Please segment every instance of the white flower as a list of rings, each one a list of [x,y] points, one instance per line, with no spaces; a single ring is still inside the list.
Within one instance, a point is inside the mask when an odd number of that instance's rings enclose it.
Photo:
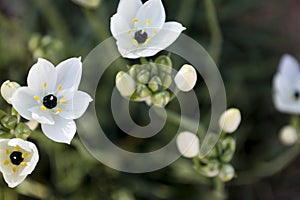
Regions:
[[[296,143],[298,139],[298,135],[297,130],[293,127],[289,125],[286,125],[288,126],[284,126],[280,131],[279,134],[279,138],[280,140],[283,144],[288,146],[292,145]]]
[[[118,49],[122,56],[128,58],[150,57],[156,54],[170,45],[178,38],[180,34],[185,29],[179,22],[165,22],[166,17],[164,8],[161,0],[150,0],[143,4],[141,0],[120,0],[116,14],[112,16],[110,26],[112,34],[117,41]]]
[[[121,71],[117,74],[116,79],[116,86],[118,90],[121,94],[122,96],[129,97],[133,94],[136,88],[136,85],[134,81],[131,77],[131,76],[126,73],[122,71]]]
[[[177,137],[176,141],[177,143],[177,147],[179,151],[184,157],[191,158],[197,156],[199,152],[199,140],[197,136],[191,132],[185,131],[186,132],[181,132]]]
[[[234,132],[238,127],[241,121],[241,114],[239,110],[240,109],[233,108],[229,108],[231,109],[226,110],[221,116],[219,120],[219,124],[220,128],[224,130],[225,132],[230,133]]]
[[[187,92],[191,90],[192,90],[196,83],[197,79],[197,75],[196,70],[190,65],[187,64],[183,65],[176,75],[174,79],[176,85],[178,89],[179,89],[182,91]]]
[[[20,86],[19,84],[15,82],[11,82],[8,80],[4,82],[1,86],[1,94],[3,98],[7,101],[7,103],[11,104],[10,98],[11,98],[13,94]]]
[[[278,110],[285,113],[298,114],[300,113],[300,73],[299,64],[295,58],[290,55],[286,54],[282,56],[279,64],[278,71],[273,80],[274,98],[273,98],[275,106]]]
[[[76,132],[76,125],[73,119],[79,118],[85,111],[92,100],[90,96],[86,93],[78,90],[82,72],[82,64],[79,58],[71,58],[62,62],[55,68],[49,61],[42,59],[38,59],[38,61],[30,70],[27,79],[28,87],[22,87],[17,90],[11,99],[13,106],[21,116],[29,120],[35,120],[41,123],[42,130],[47,137],[57,142],[70,143]]]
[[[12,139],[0,139],[0,170],[3,175],[4,179],[9,187],[13,188],[20,184],[34,169],[37,164],[39,159],[39,155],[36,147],[33,143],[17,138]]]

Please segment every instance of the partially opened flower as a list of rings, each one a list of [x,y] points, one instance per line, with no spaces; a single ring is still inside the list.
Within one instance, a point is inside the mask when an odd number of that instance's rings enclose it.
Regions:
[[[191,158],[197,156],[199,152],[199,140],[196,134],[186,131],[179,133],[176,140],[177,144],[177,147],[179,151],[184,157]]]
[[[7,103],[11,104],[10,98],[11,98],[13,94],[20,86],[18,83],[9,81],[9,80],[6,81],[1,85],[1,94],[3,98],[4,98],[6,102],[7,100]]]
[[[295,58],[290,55],[286,54],[282,56],[279,64],[278,71],[273,80],[274,98],[273,98],[275,106],[279,111],[286,113],[299,114],[300,112],[300,71],[299,64]]]
[[[0,139],[0,170],[3,175],[5,181],[11,188],[15,187],[24,181],[24,180],[34,169],[37,164],[39,159],[39,155],[36,147],[33,143],[17,138],[12,139]]]
[[[174,79],[176,85],[178,89],[182,91],[187,92],[191,90],[192,90],[196,83],[197,79],[197,75],[196,70],[190,65],[186,64],[184,65],[183,65],[176,75]]]
[[[76,132],[76,125],[73,119],[79,118],[85,111],[92,100],[90,96],[86,93],[78,90],[82,72],[82,64],[79,58],[71,58],[62,62],[55,68],[49,61],[42,59],[38,59],[38,61],[30,70],[27,79],[28,87],[22,87],[17,90],[11,99],[13,106],[21,116],[29,120],[35,120],[40,123],[42,130],[47,137],[57,142],[70,143]]]
[[[143,4],[141,0],[120,0],[116,14],[111,19],[110,27],[112,34],[117,41],[118,49],[122,56],[128,58],[135,58],[152,56],[171,45],[179,36],[181,32],[186,29],[178,22],[165,22],[166,17],[164,8],[161,0],[150,0]]]
[[[222,113],[222,114],[219,120],[219,124],[220,128],[224,130],[225,132],[230,133],[234,132],[238,127],[240,125],[241,119],[241,114],[239,110],[240,109],[235,108],[231,108]]]

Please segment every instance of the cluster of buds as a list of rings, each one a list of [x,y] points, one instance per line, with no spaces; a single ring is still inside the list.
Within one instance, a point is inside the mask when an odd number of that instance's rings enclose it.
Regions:
[[[34,59],[37,59],[43,57],[48,58],[52,60],[60,60],[56,57],[59,55],[63,55],[64,50],[63,43],[59,40],[47,35],[48,36],[42,36],[38,34],[34,34],[30,39],[28,43],[28,45],[29,49],[32,54]]]
[[[203,157],[199,157],[199,149],[200,143],[198,138],[196,134],[188,132],[183,132],[178,135],[177,140],[177,146],[180,153],[185,157],[194,159],[195,168],[198,172],[204,176],[209,177],[217,177],[224,182],[230,181],[235,175],[235,171],[233,167],[230,163],[233,157],[236,147],[236,143],[233,137],[232,138],[229,134],[235,131],[238,127],[241,121],[241,115],[239,110],[235,108],[232,108],[225,111],[221,116],[219,120],[220,127],[223,131],[219,140],[212,150],[207,156]]]
[[[137,102],[145,101],[149,106],[152,105],[160,107],[166,106],[173,98],[179,90],[186,92],[191,90],[194,86],[197,78],[195,69],[189,65],[185,65],[181,68],[177,74],[175,74],[172,67],[172,63],[171,59],[167,56],[160,56],[154,61],[147,61],[143,58],[141,64],[136,64],[130,67],[127,72],[121,71],[117,74],[116,79],[116,86],[118,90],[123,97],[128,98],[133,101],[139,101]],[[175,81],[175,85],[173,84]]]

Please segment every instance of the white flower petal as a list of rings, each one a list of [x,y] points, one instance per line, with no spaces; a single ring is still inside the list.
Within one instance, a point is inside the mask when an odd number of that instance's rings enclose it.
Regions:
[[[70,58],[58,64],[56,68],[57,74],[57,83],[56,87],[58,87],[58,85],[61,85],[63,90],[68,89],[72,89],[70,88],[77,90],[81,79],[82,71],[82,65],[81,58]]]
[[[68,119],[76,119],[82,116],[83,114],[86,110],[89,104],[92,100],[92,99],[87,93],[80,91],[74,91],[76,92],[71,92],[68,94],[64,96],[66,103],[62,104],[61,106],[62,112],[58,114],[63,118]]]
[[[230,133],[234,132],[238,127],[241,121],[241,114],[239,110],[239,109],[234,108],[230,108],[223,113],[222,114],[219,120],[219,124],[220,128],[224,130],[225,132]]]
[[[179,151],[184,157],[191,158],[197,156],[199,152],[199,141],[198,137],[194,134],[190,132],[184,131],[186,132],[181,132],[177,137],[176,141],[177,143],[177,147]]]
[[[29,88],[36,92],[38,94],[42,94],[43,88],[44,83],[46,83],[46,90],[49,92],[54,92],[56,85],[57,76],[55,68],[52,63],[44,59],[39,58],[37,64],[33,65],[29,72],[27,79],[27,83]]]
[[[279,138],[281,142],[285,145],[290,146],[296,143],[298,139],[299,136],[298,135],[297,130],[293,127],[289,125],[286,125],[288,126],[284,126],[280,131],[279,134]]]
[[[190,65],[187,64],[183,65],[176,75],[174,79],[176,85],[178,89],[179,89],[182,91],[187,92],[191,90],[192,90],[196,83],[197,79],[197,75],[196,70]]]
[[[299,64],[297,60],[292,56],[288,54],[284,54],[281,59],[279,64],[279,68],[278,72],[283,75],[286,76],[287,76],[291,79],[297,79],[299,77],[300,73]]]
[[[186,29],[186,28],[181,25],[180,23],[176,22],[166,22],[163,26],[161,30],[152,38],[151,39],[148,46],[149,46],[153,49],[156,49],[160,51],[168,47],[169,46],[178,38],[182,31]]]
[[[14,93],[11,99],[10,99],[15,110],[24,118],[28,120],[32,120],[32,116],[30,111],[29,110],[29,109],[38,105],[37,101],[33,99],[34,95],[32,91],[32,90],[27,87],[21,87]]]
[[[123,57],[128,58],[134,59],[139,57],[141,56],[135,53],[142,50],[140,48],[142,48],[143,51],[146,48],[141,47],[137,46],[136,47],[132,41],[132,37],[131,39],[128,34],[123,34],[118,38],[117,42],[117,46],[120,53]]]
[[[17,186],[23,182],[27,176],[27,175],[22,176],[17,173],[12,173],[10,174],[3,174],[4,179],[6,183],[7,183],[10,188],[13,188]]]
[[[125,36],[127,35],[129,36],[128,32],[130,29],[128,23],[123,17],[123,16],[117,13],[111,17],[110,28],[111,31],[113,36],[117,39],[120,37],[122,37],[124,34]]]
[[[142,5],[142,4],[141,0],[120,0],[117,11],[118,15],[119,13],[127,23],[131,22],[135,17],[139,9]]]
[[[137,20],[138,18],[137,27],[141,28],[148,27],[150,27],[159,29],[164,26],[163,25],[165,22],[166,17],[164,8],[162,3],[161,0],[149,0],[141,6],[137,13],[136,18]]]
[[[129,97],[133,94],[136,88],[136,85],[133,79],[126,73],[122,71],[121,71],[117,74],[116,79],[116,86],[118,90],[121,94],[122,96]]]
[[[74,121],[72,120],[70,120],[64,119],[58,116],[54,116],[55,124],[53,125],[42,124],[41,127],[44,134],[50,139],[56,142],[65,143],[70,144],[70,143],[74,136],[76,132],[76,125]]]
[[[28,110],[31,112],[32,112],[32,119],[33,119],[42,124],[48,124],[53,125],[55,123],[52,117],[51,111],[47,110],[45,111],[41,110],[40,106],[36,106],[38,107],[34,107]]]

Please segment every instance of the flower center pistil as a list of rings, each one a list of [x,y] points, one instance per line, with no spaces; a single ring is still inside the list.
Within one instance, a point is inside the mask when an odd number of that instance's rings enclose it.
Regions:
[[[10,159],[12,164],[15,165],[19,165],[23,162],[24,158],[22,156],[22,152],[17,151],[13,151],[10,155]]]
[[[43,104],[46,108],[51,109],[56,107],[57,105],[57,97],[52,94],[50,94],[46,96],[43,98]]]
[[[137,30],[139,31],[136,31],[134,35],[134,39],[139,43],[137,44],[141,44],[145,43],[148,38],[148,36],[147,32],[146,32],[142,30]]]

